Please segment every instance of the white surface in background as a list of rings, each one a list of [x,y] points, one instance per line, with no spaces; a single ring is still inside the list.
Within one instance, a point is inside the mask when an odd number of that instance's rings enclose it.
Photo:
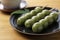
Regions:
[[[1,3],[0,5],[0,9],[4,9],[4,7]]]
[[[20,2],[20,7],[21,9],[27,6],[27,4],[25,0],[22,0],[21,4]]]

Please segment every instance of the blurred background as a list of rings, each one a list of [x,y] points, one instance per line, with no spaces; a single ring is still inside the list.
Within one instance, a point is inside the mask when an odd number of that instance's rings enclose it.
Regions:
[[[52,35],[42,36],[34,36],[24,35],[17,32],[12,28],[9,22],[10,16],[11,15],[7,15],[10,13],[7,13],[7,14],[1,11],[0,12],[0,40],[60,40],[60,32],[57,33]],[[27,4],[27,7],[36,6],[46,6],[47,4],[47,7],[55,8],[60,9],[60,0],[26,0]]]
[[[28,4],[29,8],[31,6],[43,6],[47,5],[48,7],[59,8],[60,10],[60,0],[26,0]]]

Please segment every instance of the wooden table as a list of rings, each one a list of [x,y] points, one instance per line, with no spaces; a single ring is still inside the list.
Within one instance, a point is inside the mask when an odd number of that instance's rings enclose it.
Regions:
[[[60,32],[50,35],[44,36],[34,36],[24,35],[15,31],[11,26],[9,20],[10,16],[9,13],[5,13],[1,11],[0,12],[0,40],[38,40],[36,39],[41,40],[60,40]],[[27,6],[29,7],[32,6],[37,6],[35,5],[39,6],[43,6],[47,5],[47,6],[55,8],[60,9],[60,0],[26,0],[28,4]]]

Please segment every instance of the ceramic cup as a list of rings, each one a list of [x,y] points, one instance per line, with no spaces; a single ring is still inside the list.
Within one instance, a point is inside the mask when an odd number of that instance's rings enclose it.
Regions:
[[[0,0],[2,4],[3,4],[5,9],[14,9],[20,7],[20,3],[21,4],[23,0]]]

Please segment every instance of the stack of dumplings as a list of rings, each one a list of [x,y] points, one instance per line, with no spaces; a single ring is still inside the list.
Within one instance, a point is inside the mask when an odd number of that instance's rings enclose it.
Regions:
[[[43,11],[43,8],[39,7],[34,8],[36,9],[30,11],[30,12],[23,15],[17,19],[17,24],[19,25],[23,25],[27,28],[31,28],[33,32],[41,32],[43,29],[49,27],[47,26],[51,24],[58,19],[58,12],[52,12],[49,10],[44,9]]]
[[[32,10],[28,13],[27,13],[24,15],[18,18],[17,23],[19,25],[20,25],[24,24],[26,20],[31,18],[33,16],[42,11],[43,9],[39,7],[37,7],[33,10]]]

